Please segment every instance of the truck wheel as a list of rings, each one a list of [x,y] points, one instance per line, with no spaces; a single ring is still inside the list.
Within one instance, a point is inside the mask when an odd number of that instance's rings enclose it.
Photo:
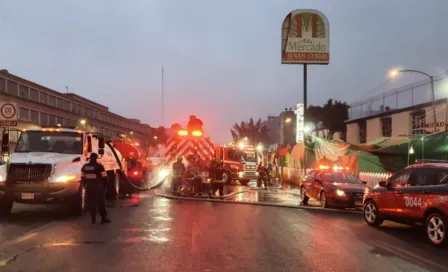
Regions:
[[[229,172],[224,172],[223,175],[223,180],[225,184],[230,185],[232,180],[231,173]]]
[[[107,194],[107,198],[110,199],[115,199],[119,193],[120,191],[120,178],[118,173],[113,173],[115,172],[111,171],[109,172],[108,173],[108,177]]]
[[[10,214],[13,206],[13,200],[6,197],[2,198],[0,198],[0,216],[5,216]]]
[[[247,186],[250,181],[251,180],[239,180],[240,184],[244,186]]]
[[[84,187],[82,186],[80,186],[79,192],[78,192],[73,201],[72,206],[72,211],[73,215],[78,216],[84,215],[83,214],[86,209],[87,204],[86,197],[86,191]]]

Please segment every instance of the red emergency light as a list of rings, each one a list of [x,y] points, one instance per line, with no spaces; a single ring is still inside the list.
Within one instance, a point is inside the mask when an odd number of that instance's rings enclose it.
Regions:
[[[186,130],[179,130],[178,133],[179,136],[188,136],[188,131]]]
[[[201,137],[203,135],[202,131],[193,131],[192,134],[192,136],[197,137]]]
[[[139,174],[139,171],[133,171],[133,175],[136,176],[140,175]]]

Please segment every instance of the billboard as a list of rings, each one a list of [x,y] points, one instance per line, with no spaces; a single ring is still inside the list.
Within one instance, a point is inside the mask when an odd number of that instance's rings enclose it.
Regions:
[[[299,10],[295,10],[288,14],[284,20],[282,26],[282,64],[329,64],[329,24],[327,19],[324,14],[316,10],[306,9]]]

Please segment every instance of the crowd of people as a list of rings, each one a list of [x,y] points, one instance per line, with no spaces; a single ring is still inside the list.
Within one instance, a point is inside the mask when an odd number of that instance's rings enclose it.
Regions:
[[[188,166],[185,166],[183,157],[178,157],[175,163],[173,163],[172,170],[173,170],[172,187],[173,194],[180,195],[185,187],[190,189],[190,193],[196,196],[200,196],[205,194],[211,197],[216,195],[218,191],[220,198],[224,198],[224,166],[222,160],[212,159],[208,171],[208,176],[204,176],[201,163],[199,157],[193,156],[188,159]]]

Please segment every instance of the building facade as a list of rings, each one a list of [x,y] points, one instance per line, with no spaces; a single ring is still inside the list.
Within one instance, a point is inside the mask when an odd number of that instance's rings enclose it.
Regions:
[[[6,70],[0,70],[0,102],[13,102],[17,104],[18,108],[18,129],[24,129],[33,127],[52,126],[79,126],[100,133],[110,138],[119,137],[120,134],[133,135],[136,139],[145,140],[149,140],[154,130],[147,124],[142,124],[138,119],[129,119],[109,111],[108,107],[102,105],[80,96],[72,93],[61,93],[43,86],[11,74]]]
[[[392,110],[384,110],[383,112],[356,119],[351,119],[346,122],[347,130],[347,141],[350,143],[365,143],[383,137],[408,136],[422,134],[428,134],[441,131],[447,131],[448,113],[447,109],[448,99],[440,99],[435,101],[434,106],[432,102],[420,104],[400,109]]]

